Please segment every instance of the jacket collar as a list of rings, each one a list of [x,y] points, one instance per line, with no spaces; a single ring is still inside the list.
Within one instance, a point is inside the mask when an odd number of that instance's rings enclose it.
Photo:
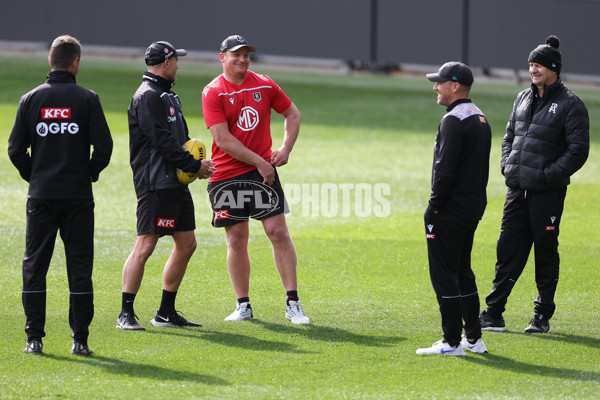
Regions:
[[[146,70],[143,74],[143,80],[148,80],[156,83],[159,87],[165,91],[169,91],[174,86],[175,82],[164,78],[160,76],[151,73],[147,71]]]
[[[67,71],[63,70],[52,70],[54,71],[50,71],[47,75],[47,82],[63,82],[76,83],[75,75]]]
[[[546,86],[544,86],[544,96],[542,97],[546,98],[546,96],[551,96],[563,86],[562,82],[560,78],[558,78],[557,81],[550,85]],[[531,90],[533,93],[534,97],[539,97],[538,93],[538,89],[536,85],[532,83],[531,84]]]
[[[447,107],[446,111],[449,112],[458,105],[464,103],[471,103],[472,101],[472,100],[467,98],[464,98],[456,100],[454,102]]]

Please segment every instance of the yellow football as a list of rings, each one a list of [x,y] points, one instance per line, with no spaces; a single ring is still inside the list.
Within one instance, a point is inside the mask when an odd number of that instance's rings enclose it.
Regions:
[[[206,151],[205,144],[199,139],[189,139],[185,144],[185,150],[189,152],[193,155],[195,159],[200,160],[205,159],[206,155]],[[183,184],[188,184],[192,182],[197,179],[196,173],[190,172],[185,172],[180,169],[176,169],[176,173],[178,181]]]

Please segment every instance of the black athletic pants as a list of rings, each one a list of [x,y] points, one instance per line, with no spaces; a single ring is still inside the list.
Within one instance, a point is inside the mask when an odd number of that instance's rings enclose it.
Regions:
[[[533,245],[535,261],[535,278],[538,291],[538,295],[534,302],[534,312],[541,315],[550,320],[555,310],[554,298],[557,286],[559,274],[559,260],[558,243],[559,229],[567,188],[563,187],[555,190],[536,192],[508,188],[503,213],[501,229],[497,244],[497,260],[492,290],[486,299],[488,311],[492,317],[499,317],[505,310],[506,302],[513,288],[524,269]]]
[[[436,215],[428,208],[424,216],[426,233],[430,276],[440,309],[442,320],[442,326],[444,338],[450,345],[455,346],[460,343],[464,323],[465,336],[470,339],[479,339],[481,335],[481,328],[479,320],[479,311],[480,305],[475,276],[471,268],[471,252],[478,221],[468,220],[442,211]]]
[[[44,331],[46,311],[46,278],[54,248],[58,230],[64,244],[68,280],[70,292],[69,322],[75,339],[86,342],[89,334],[88,328],[94,316],[92,277],[93,259],[94,212],[94,201],[90,199],[27,199],[27,210],[26,247],[23,263],[23,286],[22,297],[26,320],[25,329],[28,339],[45,337]]]

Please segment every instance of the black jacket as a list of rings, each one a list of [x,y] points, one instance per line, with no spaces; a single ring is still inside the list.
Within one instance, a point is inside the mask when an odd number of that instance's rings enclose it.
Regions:
[[[174,83],[161,77],[144,71],[143,82],[133,96],[128,112],[130,143],[130,162],[133,173],[134,184],[137,197],[149,191],[174,188],[185,186],[176,179],[176,168],[191,172],[197,172],[201,166],[201,160],[195,160],[191,154],[184,150],[185,143],[189,138],[187,125],[182,113],[181,103],[178,96],[170,90]]]
[[[443,118],[439,126],[435,144],[432,173],[432,185],[429,205],[430,209],[453,214],[461,218],[472,220],[481,220],[487,204],[486,190],[489,174],[489,157],[491,145],[491,128],[484,114],[468,99],[461,99],[452,103],[447,109],[447,113]]]
[[[533,85],[517,95],[502,144],[501,170],[505,178],[506,185],[511,188],[538,191],[562,187],[570,184],[570,176],[583,166],[589,154],[589,125],[588,112],[583,102],[559,81],[545,88],[543,98],[537,96],[537,87]]]
[[[100,173],[109,163],[112,152],[113,143],[107,123],[97,94],[76,84],[74,75],[66,71],[51,71],[47,76],[47,81],[21,97],[12,131],[8,143],[8,153],[11,160],[18,170],[22,178],[30,183],[28,198],[93,198],[91,182],[97,181]],[[94,148],[90,158],[90,146]],[[31,156],[27,151],[31,147]]]

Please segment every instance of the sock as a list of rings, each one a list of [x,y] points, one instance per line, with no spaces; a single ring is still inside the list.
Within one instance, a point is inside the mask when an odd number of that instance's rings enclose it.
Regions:
[[[238,298],[237,300],[238,304],[242,304],[242,303],[246,302],[248,303],[248,307],[251,308],[250,306],[250,302],[249,297],[244,297],[242,298]]]
[[[162,296],[161,304],[159,309],[158,314],[162,316],[166,316],[175,311],[175,299],[178,292],[171,292],[163,289]]]
[[[286,291],[287,298],[286,303],[288,306],[290,301],[299,301],[298,294],[297,290],[292,290],[290,291]]]
[[[121,312],[124,313],[134,313],[134,311],[133,306],[136,295],[135,293],[130,293],[122,292],[122,308]]]

